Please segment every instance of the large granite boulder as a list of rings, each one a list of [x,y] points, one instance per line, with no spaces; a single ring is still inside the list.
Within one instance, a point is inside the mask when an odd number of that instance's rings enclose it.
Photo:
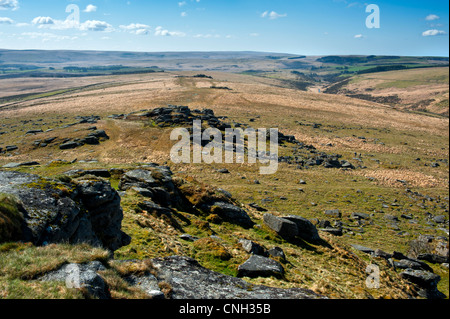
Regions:
[[[157,277],[159,281],[164,281],[171,285],[172,289],[171,297],[174,299],[224,299],[226,300],[239,299],[324,299],[325,298],[309,290],[299,288],[285,289],[268,287],[251,284],[241,279],[217,273],[200,266],[196,260],[186,257],[174,256],[161,259],[153,259],[152,262],[158,273]]]
[[[19,240],[26,242],[31,242],[36,245],[43,245],[66,242],[73,244],[82,243],[88,243],[94,246],[100,246],[114,251],[130,243],[130,237],[121,231],[121,224],[123,217],[120,197],[107,181],[93,178],[65,183],[57,180],[45,179],[38,176],[24,173],[0,171],[0,192],[14,198],[23,216],[21,231]]]

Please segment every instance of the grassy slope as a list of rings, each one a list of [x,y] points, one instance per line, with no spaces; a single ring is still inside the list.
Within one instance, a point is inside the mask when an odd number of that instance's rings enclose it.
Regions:
[[[367,102],[341,97],[304,93],[272,86],[270,80],[246,76],[212,73],[214,80],[175,78],[171,74],[133,77],[136,83],[33,101],[23,102],[18,109],[2,111],[5,135],[0,135],[0,147],[16,142],[20,147],[20,154],[8,158],[0,156],[0,165],[13,161],[36,160],[44,164],[53,159],[98,159],[98,164],[60,164],[20,170],[47,175],[56,175],[73,168],[112,167],[133,167],[136,162],[167,162],[170,145],[167,141],[170,130],[163,131],[137,123],[103,120],[96,125],[107,131],[111,138],[100,147],[87,146],[71,151],[60,151],[54,147],[35,149],[30,145],[33,140],[54,136],[80,136],[89,125],[81,125],[65,129],[57,128],[73,121],[73,116],[93,114],[104,116],[171,104],[189,105],[193,108],[208,107],[232,120],[248,123],[250,118],[260,115],[253,127],[279,127],[284,133],[296,135],[299,140],[312,144],[321,151],[341,154],[355,164],[354,153],[360,154],[366,168],[348,172],[318,168],[303,170],[283,164],[277,174],[272,176],[260,176],[256,167],[231,165],[195,166],[173,166],[172,170],[183,177],[192,176],[201,181],[228,190],[243,204],[255,202],[280,215],[296,214],[309,218],[324,218],[323,210],[340,208],[344,216],[342,220],[354,230],[342,238],[334,238],[322,234],[331,247],[306,245],[299,247],[279,239],[262,224],[261,213],[248,209],[260,226],[250,231],[226,224],[205,226],[203,219],[188,215],[190,223],[182,223],[184,232],[200,237],[216,234],[223,239],[221,243],[233,257],[226,262],[209,254],[207,249],[181,241],[176,237],[182,233],[159,219],[136,214],[134,207],[140,197],[130,193],[122,199],[125,211],[124,230],[134,238],[132,244],[118,251],[117,256],[123,259],[156,257],[177,254],[183,254],[197,258],[207,267],[232,275],[236,273],[237,266],[246,259],[246,254],[240,249],[237,241],[241,237],[252,239],[270,248],[276,245],[284,249],[288,257],[286,280],[255,279],[251,282],[285,287],[298,286],[311,288],[335,298],[366,298],[369,293],[377,297],[405,298],[405,293],[397,283],[401,279],[378,260],[374,261],[383,266],[383,288],[377,291],[369,291],[364,287],[365,268],[371,259],[347,246],[354,243],[382,250],[408,252],[408,242],[420,233],[445,235],[426,226],[425,211],[417,206],[418,202],[411,199],[398,179],[406,180],[412,190],[435,198],[448,196],[448,164],[433,169],[428,165],[440,158],[448,158],[448,120],[404,113]],[[418,224],[400,221],[400,231],[388,228],[383,214],[403,215],[413,214]],[[24,131],[36,127],[41,117],[45,119],[45,129],[54,127],[55,131],[35,136],[24,136]],[[449,201],[426,203],[426,211],[436,215],[442,214]],[[353,211],[373,214],[370,219],[360,224],[348,218]],[[226,92],[208,89],[212,85],[231,87],[233,91]],[[218,174],[214,169],[226,167],[231,171],[230,175]],[[23,117],[34,121],[13,128]],[[314,129],[310,123],[322,123],[321,129]],[[274,200],[268,204],[260,204],[266,197]],[[307,181],[307,185],[297,185],[300,179]],[[443,271],[445,284],[449,273]],[[440,289],[448,295],[445,285]],[[381,204],[386,204],[390,207],[384,210]]]
[[[397,95],[402,101],[395,107],[412,110],[424,110],[434,114],[448,115],[448,106],[449,92],[448,88],[449,82],[449,67],[442,67],[440,68],[431,68],[404,70],[358,75],[353,77],[349,85],[343,87],[349,91],[345,94],[369,94],[377,97]]]

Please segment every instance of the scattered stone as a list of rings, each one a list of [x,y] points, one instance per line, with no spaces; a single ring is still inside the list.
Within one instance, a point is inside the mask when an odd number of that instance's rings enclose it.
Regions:
[[[76,148],[82,146],[80,143],[72,141],[70,141],[65,143],[64,143],[60,145],[59,146],[60,149],[63,150],[75,149]]]
[[[296,223],[283,218],[278,217],[268,213],[266,213],[263,218],[266,225],[271,229],[276,232],[279,236],[287,240],[291,240],[295,238],[298,234],[298,229]]]
[[[206,209],[218,215],[225,221],[230,223],[239,225],[245,228],[252,228],[255,224],[248,215],[242,208],[238,207],[233,204],[225,202],[214,202],[204,206]]]
[[[274,247],[270,249],[269,250],[268,252],[269,256],[276,258],[280,258],[281,260],[286,261],[286,256],[282,248],[278,247]]]
[[[449,257],[447,256],[442,256],[435,254],[428,253],[424,254],[419,254],[417,258],[419,260],[421,260],[429,262],[434,264],[443,263],[448,263],[449,261]]]
[[[440,276],[428,271],[420,270],[407,269],[399,275],[402,277],[423,289],[418,294],[425,298],[432,299],[443,298],[443,294],[438,291],[437,286],[441,278]]]
[[[34,134],[43,133],[43,130],[30,130],[25,133],[27,134]]]
[[[328,228],[323,228],[319,229],[319,230],[330,234],[336,236],[342,236],[343,234],[343,233],[342,229],[338,228],[326,227]]]
[[[281,264],[274,260],[264,257],[256,255],[252,255],[247,261],[238,267],[238,277],[248,277],[252,278],[263,277],[271,277],[282,278],[284,274],[284,269]]]
[[[244,250],[248,253],[250,254],[262,256],[267,256],[268,254],[265,248],[262,246],[250,240],[244,239],[240,239],[239,242]]]
[[[361,251],[367,254],[372,254],[376,251],[374,249],[368,248],[364,246],[356,244],[352,244],[351,246],[357,250]]]
[[[359,220],[363,219],[366,220],[370,219],[370,215],[365,213],[359,213],[355,212],[351,214],[350,218],[354,219]]]
[[[16,168],[26,166],[35,166],[40,165],[40,163],[33,161],[32,162],[14,163],[9,163],[1,167],[4,168]]]
[[[255,203],[250,203],[249,206],[255,209],[260,212],[267,212],[267,209],[264,208]]]
[[[433,219],[434,222],[441,224],[446,222],[446,216],[444,215],[438,215],[440,216],[435,216]]]
[[[7,152],[11,152],[16,150],[19,148],[15,145],[7,145],[9,146],[5,146],[5,151]]]
[[[199,238],[193,236],[188,234],[183,234],[178,237],[181,239],[187,241],[193,242],[199,239]]]
[[[103,279],[97,272],[101,270],[107,270],[100,262],[91,262],[87,264],[69,264],[65,265],[58,270],[48,273],[41,278],[42,281],[60,281],[65,282],[68,287],[71,288],[86,289],[90,296],[97,299],[110,299],[111,297],[106,283]]]
[[[288,220],[295,223],[297,227],[298,234],[297,236],[308,242],[317,242],[321,240],[316,227],[312,222],[307,219],[300,216],[292,215],[285,217],[282,218]]]
[[[328,217],[329,216],[335,218],[340,218],[342,217],[341,212],[337,209],[334,210],[326,210],[325,213]]]
[[[394,262],[394,266],[397,268],[402,269],[406,269],[425,270],[429,271],[432,269],[428,266],[424,266],[427,264],[409,259],[401,259],[403,260],[395,261]]]

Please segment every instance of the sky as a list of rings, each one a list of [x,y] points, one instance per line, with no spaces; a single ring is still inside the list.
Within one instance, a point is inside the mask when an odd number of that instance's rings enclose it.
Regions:
[[[449,56],[449,2],[445,0],[372,0],[368,3],[347,0],[124,0],[0,0],[0,48],[11,49],[141,51],[150,52],[175,51],[258,51],[307,55],[357,55]]]

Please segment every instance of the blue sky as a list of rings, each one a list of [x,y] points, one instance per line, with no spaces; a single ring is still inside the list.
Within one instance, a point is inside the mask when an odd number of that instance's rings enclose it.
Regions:
[[[77,49],[90,50],[153,51],[261,51],[313,55],[350,54],[412,55],[449,56],[449,4],[447,0],[429,0],[425,1],[409,0],[374,0],[368,3],[347,0],[150,0],[0,0],[0,48],[13,49]],[[365,11],[368,4],[376,4],[380,10],[380,28],[368,28],[365,21],[370,14]],[[79,8],[79,19],[71,14],[75,12]],[[65,11],[69,5],[76,10]]]

